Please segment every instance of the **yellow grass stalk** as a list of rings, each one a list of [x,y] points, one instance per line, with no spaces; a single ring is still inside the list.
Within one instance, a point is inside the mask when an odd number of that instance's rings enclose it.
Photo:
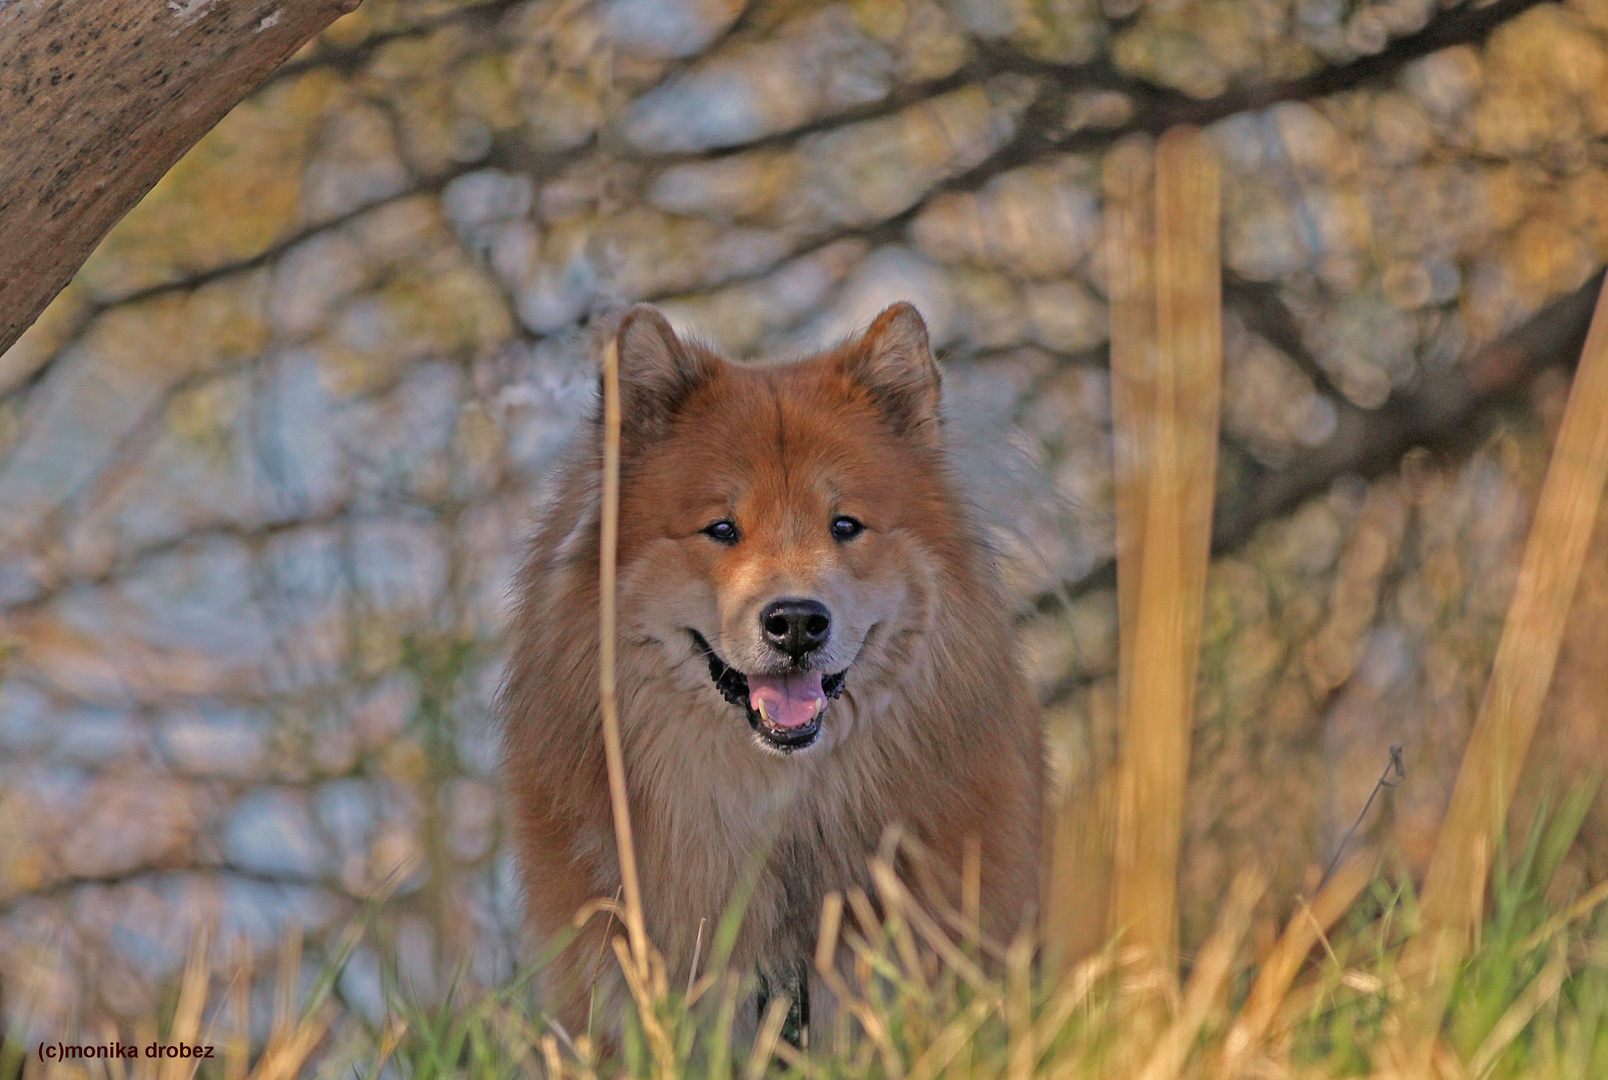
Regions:
[[[1035,1034],[1032,1013],[1032,974],[1033,942],[1025,935],[1020,935],[1011,944],[1006,955],[1006,991],[1004,1012],[1009,1034],[1009,1050],[1006,1080],[1032,1080],[1037,1058]]]
[[[1116,957],[1108,951],[1084,960],[1063,976],[1036,1021],[1034,1039],[1037,1046],[1048,1046],[1080,1007],[1086,1005],[1094,989],[1115,967]]]
[[[226,991],[229,1027],[225,1035],[222,1051],[223,1067],[223,1080],[244,1080],[249,1066],[250,1048],[250,1019],[252,972],[252,951],[248,942],[243,938],[236,941],[232,947],[231,979]]]
[[[1000,1003],[1000,998],[996,997],[977,997],[931,1041],[923,1052],[913,1063],[904,1080],[934,1080],[970,1042],[973,1036]]]
[[[668,993],[667,974],[663,964],[651,955],[633,954],[629,945],[617,937],[614,941],[615,951],[630,992],[638,1007],[638,1019],[652,1058],[652,1074],[656,1080],[674,1080],[676,1073],[674,1041],[657,1006],[666,1000]]]
[[[883,926],[903,967],[907,992],[912,993],[920,1004],[925,1005],[931,1002],[932,992],[928,984],[914,936],[911,931],[907,908],[914,907],[914,903],[898,880],[891,864],[879,857],[870,862],[871,876],[883,903]]]
[[[210,969],[211,929],[203,924],[192,939],[185,967],[181,977],[179,994],[167,1041],[169,1045],[198,1045],[201,1041],[201,1016],[207,1000]],[[199,1059],[163,1058],[158,1069],[158,1080],[189,1080],[199,1065]]]
[[[1193,716],[1206,569],[1209,554],[1221,386],[1221,270],[1219,258],[1220,176],[1216,156],[1204,136],[1194,129],[1174,129],[1158,140],[1156,159],[1156,376],[1136,613],[1129,641],[1131,664],[1120,681],[1120,751],[1109,929],[1159,971],[1175,971],[1177,947],[1177,874]]]
[[[1492,1071],[1501,1055],[1532,1021],[1538,1012],[1556,997],[1571,972],[1566,948],[1558,947],[1538,975],[1531,981],[1499,1019],[1470,1060],[1467,1071],[1474,1080],[1484,1080]]]
[[[904,1071],[890,1033],[881,1014],[870,1002],[853,993],[834,962],[840,938],[848,943],[857,955],[857,959],[863,958],[862,945],[854,936],[844,934],[842,928],[844,896],[834,892],[827,895],[823,904],[815,964],[823,980],[836,999],[838,1008],[847,1012],[859,1021],[870,1041],[888,1064],[891,1075],[901,1075]],[[855,917],[865,926],[875,924],[865,922],[864,910],[868,903],[855,905]],[[853,899],[864,900],[863,893],[857,893]],[[868,975],[861,980],[863,986],[871,980]]]
[[[1393,1036],[1386,1048],[1387,1069],[1404,1078],[1427,1075],[1435,1039],[1444,1016],[1454,972],[1481,917],[1491,860],[1546,697],[1584,557],[1597,522],[1608,469],[1608,289],[1600,294],[1545,478],[1496,655],[1429,868],[1421,900],[1422,928],[1404,950],[1403,965],[1421,971],[1392,1021]]]
[[[1265,1037],[1277,1016],[1291,985],[1312,949],[1342,915],[1352,906],[1372,877],[1371,861],[1356,859],[1343,864],[1310,905],[1302,899],[1274,948],[1262,964],[1244,1005],[1225,1039],[1223,1049],[1224,1073],[1232,1074],[1248,1053]]]
[[[792,1003],[787,996],[779,994],[770,1000],[763,1017],[743,1075],[745,1080],[762,1080],[779,1041],[780,1032]]]
[[[1592,913],[1599,906],[1608,901],[1608,880],[1600,882],[1563,911],[1553,916],[1526,940],[1521,947],[1521,951],[1529,951],[1559,933],[1571,923]]]
[[[268,1043],[251,1076],[251,1080],[290,1080],[299,1075],[307,1060],[326,1034],[334,1013],[327,1003],[311,1015],[301,1016],[297,1001],[301,966],[302,942],[299,930],[292,928],[281,939],[274,997],[274,1010]]]
[[[639,979],[646,979],[648,948],[627,795],[616,698],[616,589],[619,510],[621,413],[617,338],[611,337],[605,348],[603,368],[604,426],[600,561],[600,629],[599,688],[607,770],[612,806],[612,814],[625,903],[625,919],[633,960],[641,969]]]
[[[1221,1000],[1237,953],[1249,926],[1254,909],[1266,888],[1266,878],[1258,869],[1248,869],[1237,875],[1212,933],[1198,955],[1177,1016],[1159,1040],[1137,1080],[1177,1080],[1207,1018]]]
[[[566,1071],[556,1036],[550,1032],[542,1036],[539,1044],[546,1070],[547,1080],[564,1080]]]

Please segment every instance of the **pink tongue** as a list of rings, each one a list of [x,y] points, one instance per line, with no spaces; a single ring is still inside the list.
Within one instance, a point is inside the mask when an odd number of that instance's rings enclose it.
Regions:
[[[822,676],[818,671],[772,676],[751,674],[747,676],[750,692],[750,705],[772,724],[782,728],[797,728],[806,725],[826,706],[826,696],[822,688]]]

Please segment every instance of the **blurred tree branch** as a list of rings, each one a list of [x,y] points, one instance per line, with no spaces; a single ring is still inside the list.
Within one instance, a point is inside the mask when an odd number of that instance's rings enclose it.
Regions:
[[[1459,456],[1490,431],[1490,418],[1520,400],[1534,377],[1549,366],[1572,372],[1578,361],[1605,272],[1599,271],[1573,292],[1555,300],[1523,324],[1481,348],[1454,367],[1424,377],[1395,393],[1378,409],[1363,409],[1335,393],[1325,393],[1337,411],[1337,430],[1321,445],[1299,455],[1280,469],[1257,468],[1239,496],[1219,502],[1214,512],[1213,554],[1238,550],[1262,526],[1329,488],[1338,477],[1355,474],[1369,480],[1393,470],[1408,451],[1419,446]],[[1291,354],[1304,369],[1314,369],[1317,361],[1304,354],[1294,320],[1271,289],[1229,276],[1225,281],[1225,305],[1254,331]],[[1115,562],[1107,560],[1076,580],[1036,597],[1035,607],[1043,612],[1057,610],[1070,599],[1116,585]],[[1078,678],[1052,689],[1047,700],[1058,701],[1084,680]]]
[[[1213,547],[1220,551],[1238,547],[1256,528],[1327,488],[1336,478],[1352,472],[1371,479],[1394,468],[1404,454],[1415,446],[1455,450],[1482,436],[1486,429],[1479,419],[1487,409],[1509,405],[1539,371],[1553,364],[1570,371],[1578,361],[1604,274],[1598,272],[1574,292],[1554,301],[1531,319],[1449,369],[1423,375],[1414,383],[1395,392],[1379,409],[1362,409],[1339,395],[1329,395],[1337,411],[1337,429],[1327,441],[1280,469],[1264,471],[1232,505],[1219,506]],[[1232,305],[1252,328],[1280,347],[1290,347],[1299,341],[1293,319],[1270,293],[1239,286],[1230,288]]]
[[[358,0],[22,0],[0,7],[0,215],[0,353],[10,346],[68,281],[111,227],[166,173],[175,161],[290,55],[339,16],[356,8]]]

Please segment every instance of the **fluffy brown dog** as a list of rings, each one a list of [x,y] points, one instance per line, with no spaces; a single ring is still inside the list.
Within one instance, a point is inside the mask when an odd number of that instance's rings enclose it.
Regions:
[[[648,932],[676,975],[685,979],[701,922],[711,935],[749,866],[758,871],[732,958],[737,971],[789,972],[813,955],[823,897],[869,884],[868,861],[891,826],[899,825],[957,882],[969,837],[981,842],[982,907],[990,930],[1009,937],[1029,915],[1037,894],[1042,775],[1040,723],[991,562],[946,464],[940,420],[940,378],[919,313],[905,303],[885,310],[863,336],[827,353],[780,365],[735,364],[677,336],[656,309],[637,306],[618,327],[623,419],[617,697]],[[504,702],[507,795],[533,931],[543,940],[568,927],[579,907],[620,887],[605,770],[598,697],[600,422],[585,427],[557,473],[522,576]],[[618,993],[596,918],[545,973],[549,1005],[572,1033],[586,1028],[589,1007]]]

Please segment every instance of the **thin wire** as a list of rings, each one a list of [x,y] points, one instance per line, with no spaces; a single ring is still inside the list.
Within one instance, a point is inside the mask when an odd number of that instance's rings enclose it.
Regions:
[[[1361,824],[1379,793],[1383,788],[1394,788],[1407,779],[1402,757],[1403,746],[1396,743],[1389,748],[1389,761],[1357,818],[1342,838],[1318,886],[1319,892],[1328,881],[1337,867],[1346,845]]]

